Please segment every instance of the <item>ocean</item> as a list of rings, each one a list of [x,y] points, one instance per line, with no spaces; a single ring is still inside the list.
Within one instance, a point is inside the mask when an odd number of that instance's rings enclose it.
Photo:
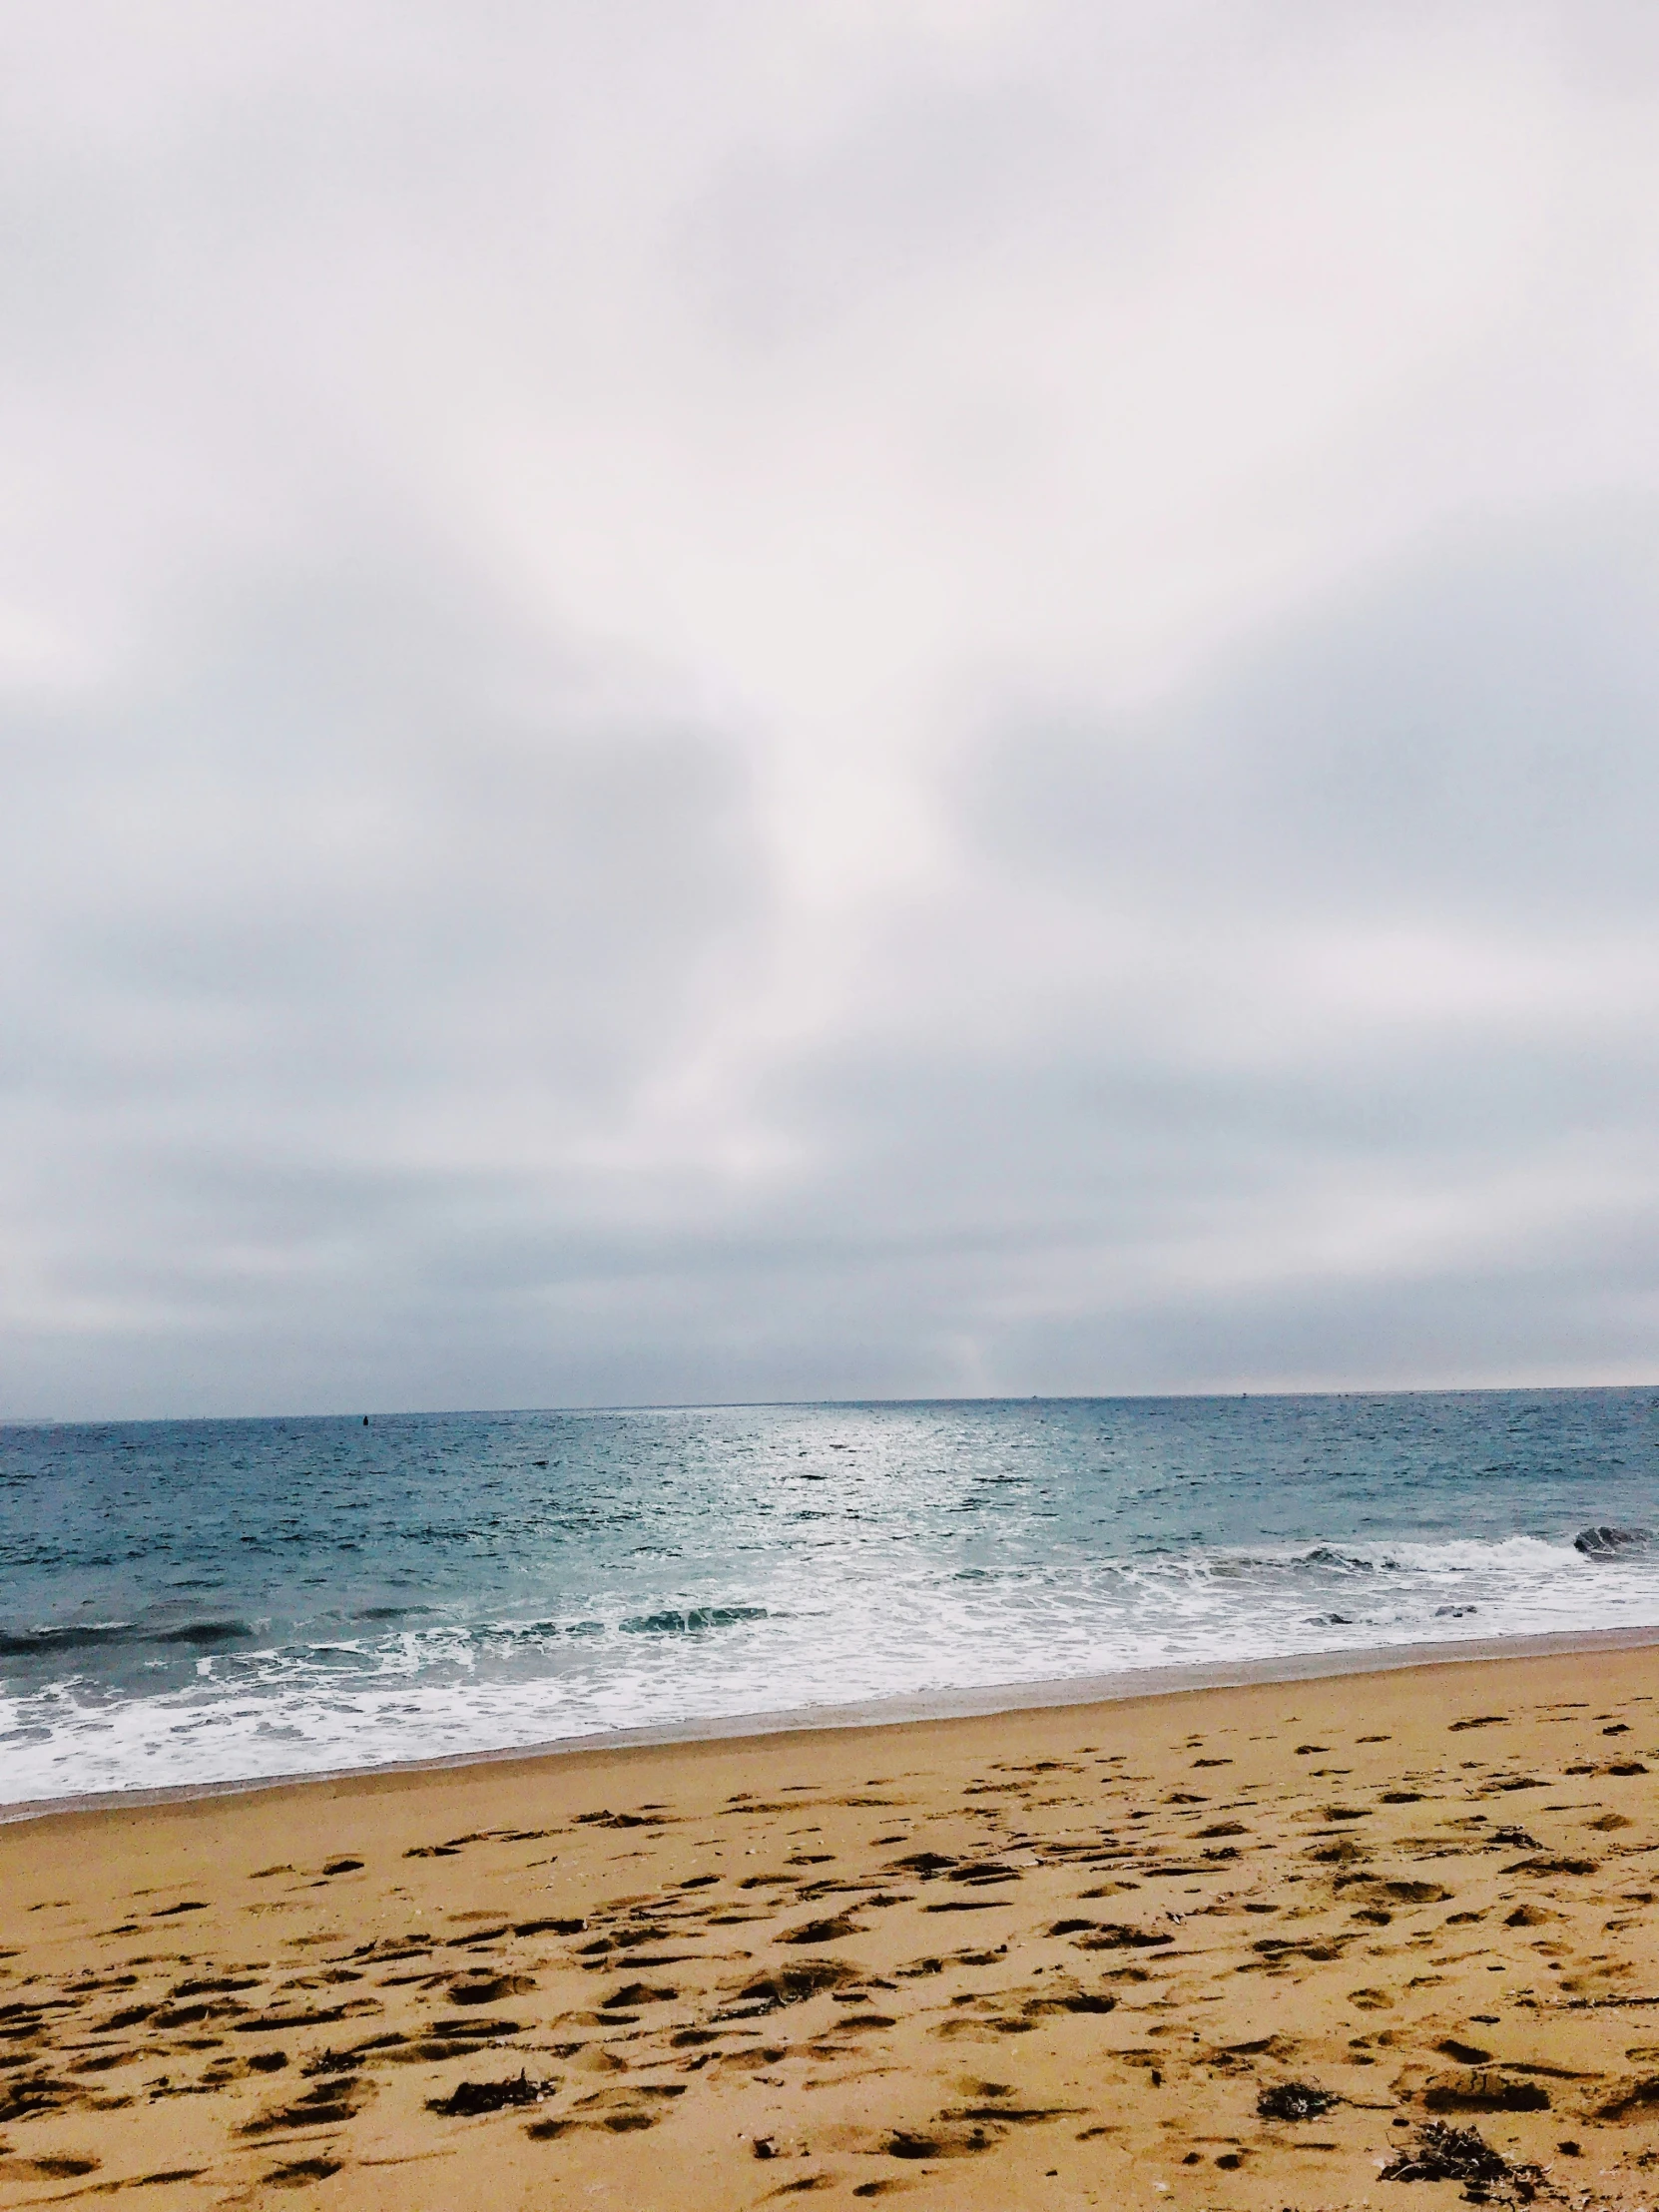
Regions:
[[[658,1727],[1074,1680],[1151,1667],[1232,1664],[1558,1631],[1659,1627],[1659,1547],[1598,1561],[1573,1548],[1586,1525],[1659,1526],[1659,1393],[1646,1389],[824,1404],[8,1426],[0,1429],[0,1803],[355,1768]]]

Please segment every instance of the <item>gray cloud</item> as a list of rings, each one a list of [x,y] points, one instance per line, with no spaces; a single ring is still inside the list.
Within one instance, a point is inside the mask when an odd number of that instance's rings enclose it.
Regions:
[[[991,842],[1039,867],[1063,866],[1190,907],[1226,903],[1247,929],[1276,912],[1488,922],[1523,934],[1656,917],[1649,829],[1659,798],[1659,645],[1650,620],[1659,600],[1659,509],[1644,497],[1478,531],[1349,587],[1332,606],[1227,662],[1202,690],[1127,728],[1078,722],[1045,732],[1039,710],[999,752],[978,804]]]
[[[262,20],[179,4],[145,20],[88,3],[3,33],[0,176],[11,280],[0,322],[0,423],[12,493],[0,522],[0,1414],[1620,1378],[1651,1371],[1659,1277],[1659,1146],[1650,1132],[1659,911],[1647,846],[1656,796],[1655,50],[1644,8],[958,5],[292,10]]]

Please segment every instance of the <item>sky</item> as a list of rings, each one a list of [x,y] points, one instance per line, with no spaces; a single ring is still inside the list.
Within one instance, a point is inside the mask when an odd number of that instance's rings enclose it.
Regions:
[[[1659,1372],[1659,19],[1651,0],[790,0],[62,1],[0,20],[0,1414],[59,1418],[743,1399],[1650,1382]]]

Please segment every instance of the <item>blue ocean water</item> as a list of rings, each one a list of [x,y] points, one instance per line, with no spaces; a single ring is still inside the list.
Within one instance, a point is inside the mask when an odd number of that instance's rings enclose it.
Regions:
[[[37,1426],[0,1428],[0,1800],[360,1766],[550,1741],[606,1730],[1096,1675],[1123,1669],[1659,1622],[1659,1550],[1597,1564],[1571,1545],[1585,1524],[1659,1525],[1659,1393],[1629,1390],[852,1404]]]

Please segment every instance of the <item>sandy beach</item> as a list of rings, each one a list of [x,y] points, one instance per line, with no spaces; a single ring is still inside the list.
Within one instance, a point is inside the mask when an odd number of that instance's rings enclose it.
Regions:
[[[0,1829],[0,2201],[31,2205],[135,2191],[147,2207],[295,2200],[345,2207],[750,2206],[807,2195],[828,2205],[899,2194],[919,2206],[1410,2206],[1484,2197],[1652,2204],[1659,2181],[1659,1654],[1632,1649],[1462,1663],[958,1719],[562,1754],[39,1818]],[[1475,2128],[1496,2156],[1487,2179],[1407,2178],[1438,2130]]]

